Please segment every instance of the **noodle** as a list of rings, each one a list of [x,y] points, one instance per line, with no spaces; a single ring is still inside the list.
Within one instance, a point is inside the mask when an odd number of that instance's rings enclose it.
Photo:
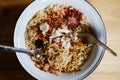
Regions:
[[[90,32],[90,26],[85,17],[80,11],[76,9],[71,6],[67,6],[58,4],[53,4],[55,5],[50,5],[44,9],[37,12],[29,22],[26,28],[25,37],[26,48],[33,49],[40,48],[44,54],[45,55],[41,55],[40,58],[36,58],[35,56],[31,56],[31,58],[35,64],[35,66],[44,71],[56,74],[58,75],[59,74],[62,72],[71,72],[73,73],[81,70],[81,66],[84,64],[88,57],[89,57],[92,46],[92,44],[87,43],[83,43],[81,39],[77,37],[78,33],[77,33],[78,31],[85,32]]]

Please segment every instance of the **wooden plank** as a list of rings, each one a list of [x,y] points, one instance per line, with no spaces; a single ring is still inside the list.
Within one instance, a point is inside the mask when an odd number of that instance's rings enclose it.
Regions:
[[[114,57],[106,51],[105,54],[104,58],[103,59],[98,67],[90,76],[85,79],[86,80],[120,80],[120,55],[119,57],[120,49],[120,34],[119,36],[120,32],[120,28],[119,25],[120,27],[119,21],[120,23],[120,0],[88,0],[88,2],[90,2],[98,11],[102,17],[106,27],[107,35],[107,45],[109,46],[118,53],[118,56],[116,57]]]

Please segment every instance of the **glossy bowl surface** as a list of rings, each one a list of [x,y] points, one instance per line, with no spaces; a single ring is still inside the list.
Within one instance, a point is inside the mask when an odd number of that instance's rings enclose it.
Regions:
[[[87,15],[88,20],[95,32],[94,32],[99,40],[106,44],[106,32],[104,24],[100,16],[93,6],[91,5],[87,2],[83,0],[35,0],[37,1],[33,1],[23,12],[19,18],[16,25],[14,33],[14,45],[15,47],[26,48],[25,45],[24,34],[26,27],[26,26],[29,21],[37,11],[43,9],[49,5],[50,4],[64,4],[68,6],[72,6],[80,10],[86,17]],[[58,76],[55,75],[50,73],[47,73],[38,69],[39,68],[35,67],[33,62],[28,55],[24,54],[22,54],[16,53],[18,59],[20,63],[27,72],[34,77],[39,80],[72,80],[83,79],[88,76],[88,75],[94,71],[99,64],[104,54],[104,49],[98,46],[96,46],[93,51],[93,52],[90,57],[90,58],[82,68],[83,68],[82,71],[78,72],[73,75],[74,74],[63,73]]]

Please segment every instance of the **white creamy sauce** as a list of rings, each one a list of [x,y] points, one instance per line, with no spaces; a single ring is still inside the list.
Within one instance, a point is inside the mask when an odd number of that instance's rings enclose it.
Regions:
[[[64,47],[64,49],[69,50],[70,47],[71,47],[70,38],[68,37],[65,39],[63,37],[61,39],[60,36],[64,36],[64,32],[65,34],[68,34],[70,31],[67,28],[61,29],[59,27],[57,30],[56,29],[53,29],[51,36],[49,37],[50,39],[56,38],[55,40],[56,40],[56,42],[61,42],[62,43],[62,47]],[[59,38],[57,39],[57,38]]]
[[[67,28],[63,29],[58,28],[58,31],[62,33],[69,33],[70,32]]]
[[[62,47],[66,48],[64,49],[69,49],[71,46],[70,42],[70,38],[67,38],[66,40],[62,38],[61,40],[62,44]]]
[[[64,35],[62,33],[57,30],[53,29],[51,36],[48,38],[54,38]]]
[[[45,34],[49,29],[49,25],[46,23],[42,23],[39,27],[39,28],[42,32],[43,35],[45,35]]]

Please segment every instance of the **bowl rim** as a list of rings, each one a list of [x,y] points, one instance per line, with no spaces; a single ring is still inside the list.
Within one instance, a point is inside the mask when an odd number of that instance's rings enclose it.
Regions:
[[[79,80],[82,80],[88,76],[97,68],[101,61],[105,53],[105,49],[103,49],[99,58],[95,65],[87,74],[80,78],[82,79]],[[89,4],[93,9],[94,7],[95,12],[96,11],[100,18],[102,22],[104,27],[103,26],[104,30],[104,34],[105,38],[104,36],[105,41],[104,39],[105,43],[104,41],[105,46],[107,43],[107,35],[105,25],[103,20],[101,16],[97,10],[91,3],[86,0],[84,0],[85,2]]]
[[[99,58],[94,67],[85,75],[79,78],[80,80],[85,78],[91,74],[97,67],[100,63],[104,55],[105,51],[104,49],[103,49]],[[102,22],[104,30],[103,32],[104,34],[104,43],[105,45],[107,40],[106,35],[106,31],[104,23],[101,16],[100,15],[98,11],[94,8],[92,4],[91,4],[87,1],[85,0],[81,0],[84,1],[85,1],[85,3],[92,7],[98,15],[100,18]],[[14,39],[12,40],[15,40],[15,32],[16,28],[15,26],[14,35]],[[35,78],[37,78],[32,75],[25,69],[25,71],[29,73],[29,74]],[[29,6],[30,4],[31,6],[31,3],[27,6],[28,8]],[[14,41],[14,46],[16,46],[15,43]],[[23,14],[23,13],[25,10],[21,13]],[[32,4],[33,2],[34,2],[33,0]],[[37,1],[38,0],[36,0],[36,1]],[[25,9],[26,9],[26,8],[25,7]],[[20,16],[21,16],[21,15],[20,14]],[[19,18],[20,18],[20,17],[19,16]],[[19,19],[18,18],[18,20],[19,20]],[[17,54],[16,55],[17,57]],[[20,62],[20,64],[21,64],[21,63]],[[22,67],[23,67],[23,66],[22,65]]]

